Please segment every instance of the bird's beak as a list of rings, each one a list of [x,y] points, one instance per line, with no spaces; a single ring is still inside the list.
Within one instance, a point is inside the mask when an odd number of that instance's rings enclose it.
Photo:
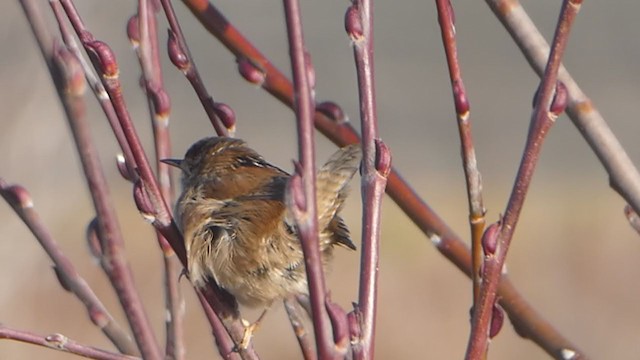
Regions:
[[[160,162],[164,163],[171,166],[181,169],[182,169],[182,165],[183,161],[182,159],[161,159]]]

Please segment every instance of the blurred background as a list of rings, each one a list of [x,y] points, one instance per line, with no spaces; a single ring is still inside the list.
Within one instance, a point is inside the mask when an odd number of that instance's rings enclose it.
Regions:
[[[540,313],[593,358],[630,359],[640,354],[639,319],[640,238],[628,225],[623,213],[624,202],[608,185],[607,174],[569,119],[562,115],[548,137],[507,261],[511,280]],[[468,238],[468,214],[454,111],[434,3],[414,0],[400,3],[379,1],[375,8],[375,28],[377,103],[381,136],[392,149],[394,164],[422,197],[464,238]],[[100,268],[88,254],[84,239],[86,225],[93,215],[91,202],[62,110],[46,68],[17,1],[0,2],[0,124],[0,176],[9,182],[21,184],[30,191],[36,207],[63,249],[115,316],[125,323],[116,298]],[[464,355],[469,331],[470,281],[442,256],[388,198],[383,207],[382,249],[376,351],[378,359],[460,359]],[[484,2],[455,2],[460,61],[472,109],[471,115],[489,222],[495,222],[505,207],[522,150],[531,110],[531,99],[538,82],[520,52]],[[637,105],[640,98],[640,39],[636,35],[640,2],[621,1],[612,6],[606,2],[585,2],[578,16],[565,57],[566,66],[603,115],[635,163],[639,163]],[[4,203],[0,205],[0,323],[42,334],[60,332],[80,342],[112,350],[112,346],[90,322],[80,301],[60,288],[46,255],[18,217]],[[288,170],[296,153],[294,114],[283,105],[238,76],[234,57],[199,25],[180,2],[175,5],[193,55],[213,97],[233,107],[238,117],[238,135],[272,162]],[[161,256],[152,231],[133,206],[130,184],[120,177],[114,165],[118,147],[92,96],[88,95],[89,115],[126,241],[126,252],[159,339],[164,338]],[[336,100],[359,128],[356,81],[351,46],[342,26],[347,1],[303,1],[304,34],[316,69],[317,101]],[[146,103],[139,85],[139,65],[125,35],[125,23],[135,11],[135,1],[75,1],[93,35],[112,46],[119,61],[126,100],[147,149],[153,149]],[[282,5],[271,1],[220,1],[215,1],[228,18],[285,73],[290,74]],[[171,127],[174,155],[181,156],[191,143],[214,132],[189,84],[164,56],[164,74],[172,105]],[[278,305],[268,315],[254,342],[263,359],[296,359],[301,357],[283,309]],[[205,319],[187,281],[181,281],[186,300],[187,358],[210,359],[218,356]],[[342,250],[328,279],[334,300],[347,309],[357,297],[359,255]],[[490,359],[541,359],[547,355],[530,341],[519,338],[507,322],[501,334],[491,342]],[[523,5],[547,39],[551,39],[561,1],[523,1]],[[68,359],[70,355],[11,341],[1,341],[0,359]],[[344,213],[359,243],[360,205],[357,183]],[[318,159],[323,162],[333,150],[333,144],[318,136]],[[166,21],[161,15],[160,34],[164,44]],[[255,310],[244,315],[250,320],[258,315]],[[48,2],[41,2],[49,17]]]

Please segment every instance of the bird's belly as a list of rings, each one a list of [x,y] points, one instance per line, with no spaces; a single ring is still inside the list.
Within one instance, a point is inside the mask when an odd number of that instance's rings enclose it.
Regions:
[[[217,281],[219,285],[232,294],[241,304],[252,307],[267,306],[275,300],[281,299],[293,294],[304,294],[308,292],[306,278],[304,272],[293,274],[277,269],[258,268],[260,269],[249,273],[240,274],[236,271],[216,271],[214,268],[214,277]]]

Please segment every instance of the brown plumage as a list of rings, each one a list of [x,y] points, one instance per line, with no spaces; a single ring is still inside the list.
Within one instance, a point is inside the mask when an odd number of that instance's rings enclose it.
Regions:
[[[268,307],[273,301],[295,294],[307,294],[307,286],[302,249],[290,215],[284,203],[285,186],[290,175],[267,162],[242,140],[223,137],[213,137],[198,141],[188,150],[183,160],[163,160],[167,163],[178,167],[183,171],[182,182],[183,190],[176,205],[175,218],[183,234],[187,253],[189,278],[197,286],[204,286],[208,277],[212,278],[244,305]],[[325,266],[331,260],[334,244],[355,249],[347,227],[338,214],[347,195],[347,186],[359,166],[361,155],[360,146],[352,145],[338,150],[317,173],[318,223],[320,231],[320,246]]]

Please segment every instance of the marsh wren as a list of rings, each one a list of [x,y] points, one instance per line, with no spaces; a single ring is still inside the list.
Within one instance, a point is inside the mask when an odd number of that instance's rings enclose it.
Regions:
[[[200,140],[191,146],[182,160],[167,159],[162,161],[182,169],[182,192],[175,207],[175,218],[184,238],[187,256],[189,278],[195,286],[204,287],[208,278],[213,278],[217,284],[229,292],[243,305],[268,308],[273,301],[297,294],[307,294],[308,290],[302,249],[292,217],[284,202],[285,187],[290,175],[267,161],[242,140],[224,137],[213,137]],[[331,261],[333,247],[337,245],[356,250],[346,225],[338,214],[347,195],[349,182],[359,167],[361,152],[359,145],[350,145],[335,152],[317,174],[317,210],[320,248],[324,267]]]

